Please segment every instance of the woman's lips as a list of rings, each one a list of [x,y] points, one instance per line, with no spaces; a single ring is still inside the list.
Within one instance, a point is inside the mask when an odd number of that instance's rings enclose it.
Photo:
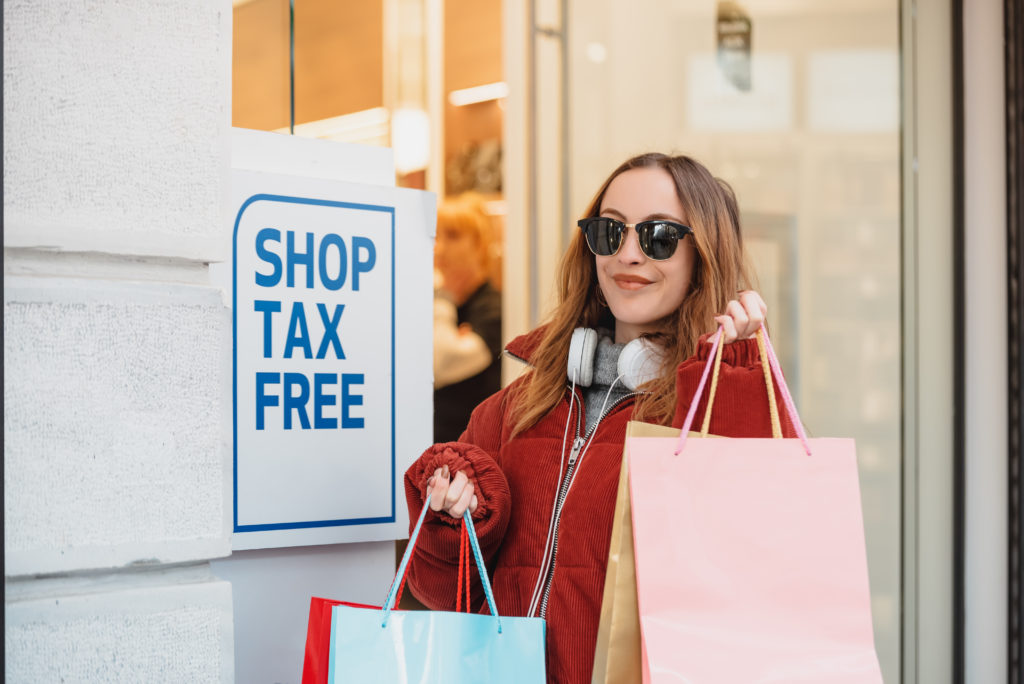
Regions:
[[[619,288],[627,290],[636,290],[650,284],[653,282],[639,276],[627,275],[619,275],[613,277],[613,278]]]

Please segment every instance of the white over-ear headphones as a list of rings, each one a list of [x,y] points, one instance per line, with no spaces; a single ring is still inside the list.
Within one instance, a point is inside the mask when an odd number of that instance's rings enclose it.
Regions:
[[[638,338],[626,344],[618,357],[617,368],[621,381],[630,391],[658,377],[663,353],[656,343],[644,338]],[[570,341],[567,369],[568,377],[580,386],[588,387],[593,383],[595,357],[598,344],[598,334],[596,330],[588,328],[575,328]]]

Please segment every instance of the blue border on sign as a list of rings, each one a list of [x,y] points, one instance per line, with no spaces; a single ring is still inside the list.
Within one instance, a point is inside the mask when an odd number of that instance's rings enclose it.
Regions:
[[[395,468],[395,246],[395,208],[390,206],[305,198],[268,194],[256,194],[247,199],[240,208],[234,225],[232,252],[232,320],[233,374],[233,533],[348,526],[396,522]],[[389,213],[391,218],[391,423],[391,516],[245,525],[238,525],[238,421],[237,386],[237,235],[241,218],[247,207],[258,201],[270,201],[335,207]]]

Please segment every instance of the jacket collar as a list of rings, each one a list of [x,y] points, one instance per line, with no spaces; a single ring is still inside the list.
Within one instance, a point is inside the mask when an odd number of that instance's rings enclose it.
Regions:
[[[539,348],[547,326],[541,326],[525,334],[520,335],[513,339],[506,345],[505,350],[506,354],[529,365],[533,365],[532,360],[534,355]]]

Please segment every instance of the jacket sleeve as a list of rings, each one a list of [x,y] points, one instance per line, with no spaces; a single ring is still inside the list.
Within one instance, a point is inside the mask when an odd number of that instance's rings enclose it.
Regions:
[[[709,429],[710,434],[727,437],[772,437],[769,404],[757,339],[738,340],[724,346],[716,394]],[[697,388],[711,349],[709,334],[701,337],[694,355],[679,365],[676,378],[677,405],[672,427],[681,428]],[[796,433],[784,404],[780,390],[776,385],[774,391],[784,437],[795,437]],[[711,382],[710,377],[698,404],[691,431],[700,430],[706,408]]]
[[[510,519],[511,499],[508,484],[496,458],[496,453],[470,441],[474,432],[474,423],[486,419],[488,400],[475,411],[462,441],[436,444],[428,448],[405,473],[405,491],[410,514],[410,533],[424,504],[427,481],[438,468],[447,464],[451,473],[464,472],[475,486],[478,505],[473,517],[483,556],[489,560],[501,544]],[[437,610],[454,610],[456,594],[461,523],[446,514],[428,510],[407,573],[408,584],[414,595],[429,608]],[[479,598],[479,582],[474,582],[474,596]]]

